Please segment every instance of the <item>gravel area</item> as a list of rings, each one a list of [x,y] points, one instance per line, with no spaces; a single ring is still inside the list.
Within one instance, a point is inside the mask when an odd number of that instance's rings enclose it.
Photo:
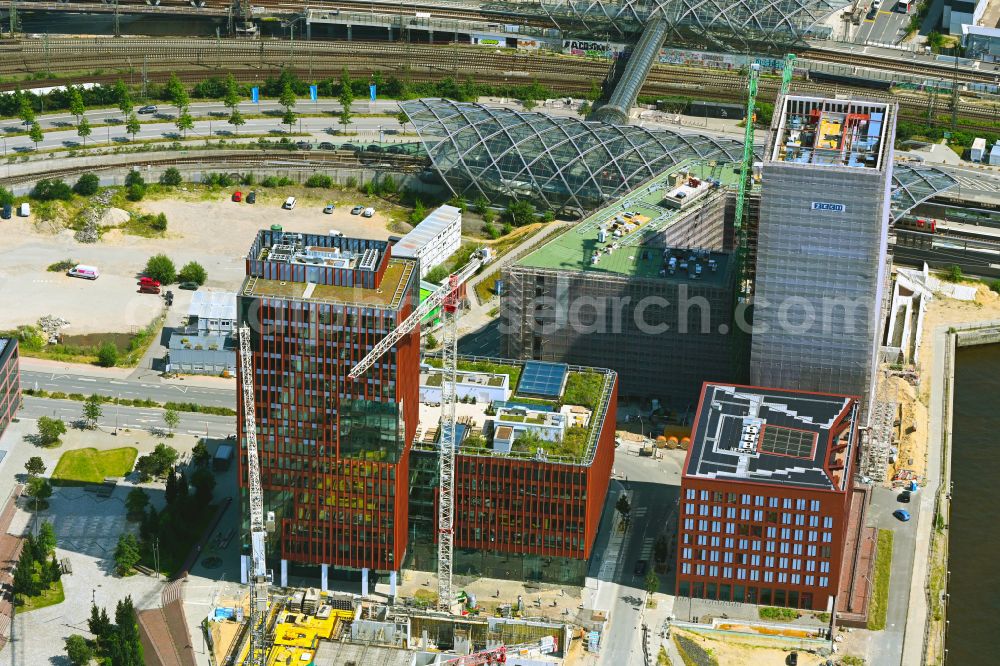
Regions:
[[[199,261],[208,271],[208,287],[237,290],[245,274],[244,256],[257,230],[278,222],[289,230],[324,234],[333,228],[349,236],[384,239],[390,235],[384,202],[372,202],[378,211],[373,219],[350,215],[350,206],[366,202],[364,196],[334,191],[322,193],[304,192],[296,208],[290,211],[280,209],[286,193],[259,193],[256,205],[230,202],[228,190],[204,201],[201,194],[180,192],[177,198],[142,202],[141,207],[149,213],[165,213],[169,221],[166,238],[148,238],[126,235],[116,229],[109,232],[97,244],[82,244],[73,239],[73,231],[65,230],[55,233],[40,231],[29,221],[17,218],[3,222],[4,242],[0,248],[0,330],[33,323],[45,315],[56,315],[71,322],[63,331],[67,334],[131,332],[147,325],[161,309],[162,299],[154,295],[137,293],[136,278],[149,256],[163,252],[173,259],[178,268],[189,261]],[[47,266],[64,258],[99,267],[101,276],[94,281],[71,278],[62,273],[46,272]],[[328,201],[338,205],[333,214],[323,214],[322,207]],[[175,301],[175,307],[186,307],[186,299]]]

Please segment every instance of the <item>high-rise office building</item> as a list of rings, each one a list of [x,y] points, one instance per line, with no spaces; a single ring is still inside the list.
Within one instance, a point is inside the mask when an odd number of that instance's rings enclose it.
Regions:
[[[870,400],[882,319],[882,300],[888,267],[887,249],[895,126],[895,106],[880,100],[783,96],[775,111],[771,137],[763,163],[754,302],[754,329],[751,348],[751,382],[757,385],[864,396]]]
[[[273,512],[274,531],[268,541],[269,558],[281,567],[275,581],[286,582],[289,564],[318,565],[325,588],[329,568],[359,572],[365,581],[369,570],[395,572],[400,568],[407,545],[409,456],[418,418],[419,329],[404,337],[356,382],[347,374],[385,335],[403,321],[417,304],[418,262],[392,257],[390,245],[382,241],[265,230],[259,232],[246,258],[246,279],[238,295],[238,323],[250,325],[256,415],[265,512]],[[240,455],[239,476],[246,506],[246,454]],[[242,419],[237,419],[241,447],[246,447]],[[314,578],[315,567],[300,572]]]
[[[677,596],[774,605],[831,612],[839,589],[856,467],[859,420],[859,400],[848,396],[719,384],[705,384],[682,476],[677,549]]]
[[[18,344],[16,338],[0,338],[0,435],[14,417],[21,404],[21,390],[20,381]]]

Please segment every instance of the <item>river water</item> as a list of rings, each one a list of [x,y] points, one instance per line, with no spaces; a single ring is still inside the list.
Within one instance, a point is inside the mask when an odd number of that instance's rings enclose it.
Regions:
[[[948,663],[964,666],[991,666],[998,663],[996,640],[1000,631],[1000,482],[1000,346],[996,344],[959,349],[956,356],[952,466],[953,496],[949,556],[950,579],[949,632],[947,637]]]

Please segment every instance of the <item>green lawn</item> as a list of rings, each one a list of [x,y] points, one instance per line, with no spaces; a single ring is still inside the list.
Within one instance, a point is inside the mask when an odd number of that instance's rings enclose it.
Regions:
[[[77,449],[65,452],[61,457],[52,475],[52,482],[57,485],[71,485],[83,483],[100,483],[107,477],[123,477],[132,470],[137,456],[137,449],[133,447],[123,447],[102,451],[92,448]]]
[[[37,596],[29,597],[18,595],[18,600],[17,613],[22,613],[61,603],[65,598],[62,582],[61,580],[56,582]]]
[[[884,630],[886,622],[890,576],[893,546],[893,532],[889,530],[879,529],[878,536],[873,589],[871,595],[868,622],[868,630]]]

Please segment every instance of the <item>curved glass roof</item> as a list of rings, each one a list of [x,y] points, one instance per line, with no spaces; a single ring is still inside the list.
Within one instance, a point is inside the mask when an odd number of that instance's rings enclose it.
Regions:
[[[668,43],[675,41],[716,45],[727,50],[739,50],[740,46],[752,44],[776,46],[801,40],[806,33],[835,11],[849,5],[849,0],[626,0],[619,2],[608,0],[541,0],[540,7],[558,26],[569,20],[596,34],[611,27],[621,32],[635,32],[650,19],[660,17],[665,19],[671,27],[673,39],[668,36]]]
[[[453,193],[473,200],[481,195],[491,200],[523,197],[535,199],[552,209],[573,208],[582,212],[593,210],[627,193],[654,176],[686,160],[715,160],[719,162],[737,162],[742,159],[742,142],[727,139],[582,120],[433,98],[401,102],[436,170]],[[915,206],[957,184],[957,180],[939,168],[895,163],[890,207],[894,221]]]
[[[934,196],[956,185],[958,181],[954,177],[938,168],[923,166],[914,166],[897,162],[893,169],[893,185],[891,197],[891,208],[893,220],[897,220],[914,207]]]
[[[567,207],[588,211],[619,197],[650,178],[684,160],[699,159],[732,162],[742,159],[742,144],[732,140],[624,125],[615,125],[503,108],[495,108],[441,99],[403,101],[400,106],[407,113],[436,169],[453,193],[474,199],[481,195],[487,198],[535,197],[554,210]]]

